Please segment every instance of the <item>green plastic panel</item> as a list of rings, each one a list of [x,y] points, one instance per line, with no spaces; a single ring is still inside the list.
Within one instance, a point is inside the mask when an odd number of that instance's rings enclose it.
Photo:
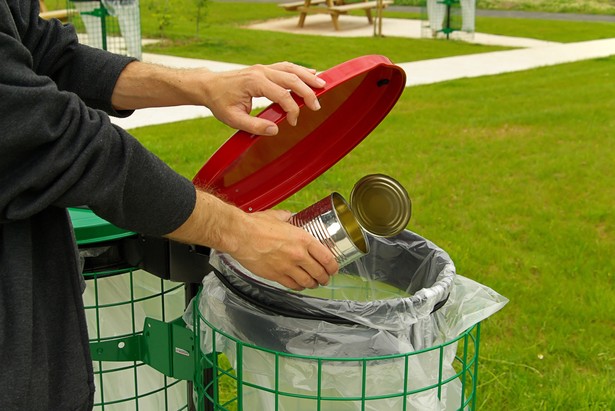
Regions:
[[[109,222],[98,216],[92,210],[85,208],[70,208],[68,209],[76,237],[78,245],[85,245],[89,244],[115,240],[134,235],[134,232],[128,231],[115,226]]]

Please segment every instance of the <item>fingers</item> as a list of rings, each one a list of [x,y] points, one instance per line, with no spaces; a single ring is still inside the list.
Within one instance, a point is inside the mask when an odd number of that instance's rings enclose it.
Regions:
[[[301,291],[307,288],[300,285],[292,278],[288,276],[283,276],[277,280],[280,284],[290,289],[297,291]]]
[[[314,237],[301,229],[305,238],[299,241],[300,244],[304,244],[304,253],[298,255],[294,262],[294,264],[287,272],[298,284],[307,288],[315,288],[319,285],[327,285],[330,281],[330,276],[336,273],[338,269],[338,265],[332,253]]]
[[[306,106],[314,111],[320,109],[320,104],[313,89],[325,87],[325,82],[317,76],[315,70],[310,69],[290,63],[284,62],[268,66],[256,65],[245,69],[203,77],[206,82],[203,87],[204,91],[198,94],[202,99],[200,104],[207,106],[218,119],[228,125],[254,134],[272,136],[278,133],[278,126],[272,121],[251,116],[252,98],[257,97],[264,97],[278,104],[287,114],[287,121],[293,126],[297,124],[300,111],[299,105],[294,99],[290,91],[302,98]]]
[[[283,110],[287,113],[287,121],[294,127],[297,123],[300,110],[298,103],[292,97],[288,91],[289,90],[302,97],[307,107],[315,111],[321,109],[320,104],[313,89],[307,84],[313,84],[318,88],[323,87],[325,84],[323,80],[312,74],[302,69],[299,73],[295,72],[290,72],[269,69],[266,73],[267,81],[262,90],[262,94],[269,99],[279,104]]]
[[[244,245],[231,253],[245,268],[257,275],[277,282],[289,288],[296,290],[307,288],[315,288],[321,285],[328,285],[331,276],[337,272],[338,265],[333,254],[315,237],[301,228],[288,223],[292,213],[284,210],[268,210],[255,213],[245,214],[241,226],[254,235],[247,238],[240,236]]]
[[[308,251],[312,257],[324,271],[323,276],[325,275],[328,277],[337,273],[339,269],[339,266],[336,260],[330,250],[325,247],[325,246],[318,242],[310,247]],[[316,271],[315,267],[313,271]]]

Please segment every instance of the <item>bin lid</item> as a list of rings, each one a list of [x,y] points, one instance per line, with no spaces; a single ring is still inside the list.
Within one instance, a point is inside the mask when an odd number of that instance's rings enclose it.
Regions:
[[[104,219],[98,216],[91,210],[87,208],[70,208],[68,209],[78,245],[84,245],[116,240],[122,238],[134,235],[134,232],[128,231],[115,226]]]
[[[309,109],[300,97],[290,93],[301,109],[296,127],[290,126],[286,120],[286,113],[275,102],[256,116],[273,121],[279,126],[279,133],[275,136],[264,136],[238,131],[217,150],[196,175],[193,180],[195,186],[213,191],[219,196],[248,212],[267,209],[283,201],[322,174],[340,160],[365,138],[382,120],[394,106],[405,87],[406,77],[402,68],[393,64],[388,58],[378,55],[368,55],[347,61],[318,75],[328,83],[324,88],[314,90],[321,104],[319,112]]]

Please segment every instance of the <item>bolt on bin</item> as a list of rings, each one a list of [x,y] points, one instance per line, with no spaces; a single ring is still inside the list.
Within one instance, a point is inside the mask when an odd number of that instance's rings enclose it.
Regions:
[[[210,259],[214,275],[205,276],[200,297],[195,299],[184,319],[195,331],[198,361],[195,384],[198,406],[218,410],[380,410],[475,409],[480,321],[501,308],[507,300],[491,290],[456,275],[454,264],[445,252],[427,240],[408,230],[390,239],[369,235],[369,253],[342,269],[329,286],[298,293],[253,275],[228,255],[212,251]],[[283,140],[262,138],[239,131],[212,156],[195,177],[195,184],[212,188],[245,211],[258,211],[276,205],[330,168],[369,134],[393,107],[405,86],[405,73],[383,56],[365,56],[339,65],[319,75],[328,82],[324,89],[315,91],[323,108],[317,113],[302,108],[297,126],[293,129],[284,123],[284,114],[275,104],[258,115],[278,123]],[[485,295],[477,304],[468,304],[466,300],[478,293]],[[198,379],[209,368],[211,380]],[[462,355],[456,354],[460,340]]]

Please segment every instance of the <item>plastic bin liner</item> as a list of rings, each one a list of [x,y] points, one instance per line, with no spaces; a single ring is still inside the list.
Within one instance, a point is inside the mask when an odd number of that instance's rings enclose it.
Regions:
[[[299,292],[287,289],[277,283],[255,276],[228,255],[213,251],[209,262],[218,270],[218,275],[231,290],[257,305],[261,305],[270,311],[293,317],[323,320],[334,323],[359,324],[375,329],[418,334],[418,330],[412,327],[444,304],[450,292],[455,275],[455,266],[447,253],[433,243],[410,231],[405,231],[392,238],[368,236],[370,253],[340,270],[327,287]],[[417,343],[419,348],[427,345]],[[431,343],[428,337],[427,346]]]
[[[454,379],[437,390],[438,382],[456,375],[453,366],[457,344],[445,345],[441,359],[439,350],[428,351],[414,355],[368,361],[333,361],[342,358],[361,359],[408,353],[442,344],[455,338],[465,330],[500,310],[509,300],[489,288],[465,277],[457,275],[448,255],[432,243],[413,233],[406,231],[394,239],[370,238],[372,247],[370,253],[343,271],[364,278],[367,292],[358,300],[342,300],[345,294],[357,292],[347,289],[329,299],[292,292],[266,280],[258,279],[244,270],[225,255],[215,253],[212,263],[226,274],[205,276],[199,304],[199,313],[218,330],[248,344],[277,352],[328,359],[323,362],[301,357],[275,357],[274,353],[244,346],[242,357],[243,382],[248,383],[242,392],[244,403],[254,404],[253,409],[274,409],[276,401],[281,411],[315,409],[316,400],[287,397],[274,398],[272,392],[250,388],[250,384],[290,393],[314,395],[320,387],[320,396],[342,398],[361,397],[363,388],[366,396],[383,396],[381,400],[359,401],[330,401],[321,409],[350,410],[446,410],[459,409],[461,383]],[[266,308],[270,302],[287,307],[299,302],[314,315],[313,319],[281,314]],[[223,352],[237,370],[237,343],[216,332],[216,351]],[[412,295],[365,302],[372,295],[390,290],[391,286]],[[201,348],[205,354],[214,351],[210,328],[202,322]],[[229,279],[242,274],[244,294],[228,289]],[[343,318],[348,323],[334,323],[317,318],[323,314],[332,314],[336,318]],[[394,394],[403,392],[405,383],[407,389],[421,391],[406,397]],[[183,315],[187,324],[192,324],[193,313],[190,308]],[[263,304],[247,300],[258,295],[267,301]],[[328,292],[337,289],[334,285],[318,288]],[[411,378],[404,376],[407,357]],[[440,309],[436,307],[441,301],[446,301]]]

